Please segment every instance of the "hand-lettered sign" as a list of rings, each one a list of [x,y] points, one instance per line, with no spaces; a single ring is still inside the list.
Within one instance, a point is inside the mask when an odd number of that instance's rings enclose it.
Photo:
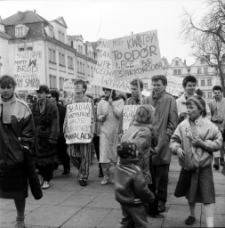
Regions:
[[[177,96],[182,92],[184,91],[182,84],[183,80],[183,78],[175,76],[167,76],[167,85],[166,90],[167,92],[173,94],[171,95]]]
[[[66,93],[65,98],[72,100],[73,97],[75,92],[74,80],[72,79],[73,80],[69,79],[65,79],[63,85],[63,90],[65,95]]]
[[[14,66],[14,75],[17,85],[16,90],[38,90],[39,88],[40,82],[41,64],[42,56],[42,52],[40,51],[28,51],[24,52],[18,52],[15,57]]]
[[[91,83],[91,85],[96,85],[98,86],[116,90],[128,93],[130,93],[130,81],[116,81],[113,71],[112,67],[112,63],[110,50],[111,40],[101,39],[98,41],[97,52],[98,50],[97,64],[95,68],[94,75],[94,77]]]
[[[134,114],[135,116],[136,110],[141,106],[137,105],[125,105],[123,111],[123,133],[127,133],[126,132],[128,129],[130,124],[133,119]]]
[[[83,103],[74,103],[67,106],[67,128],[65,129],[66,143],[69,144],[90,143],[92,139],[91,134],[91,127],[92,107],[91,103],[87,102]]]
[[[161,57],[160,52],[157,31],[153,30],[151,31],[145,32],[133,35],[115,39],[111,40],[110,46],[111,50],[112,66],[114,75],[117,80],[126,80],[135,78],[139,77],[140,78],[152,76],[163,73],[163,65],[161,61]]]

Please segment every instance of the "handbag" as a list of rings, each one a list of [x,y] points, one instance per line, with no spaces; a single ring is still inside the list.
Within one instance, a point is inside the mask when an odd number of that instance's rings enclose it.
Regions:
[[[25,148],[23,148],[23,149],[25,156],[26,171],[27,171],[29,183],[32,194],[36,200],[37,200],[41,199],[43,195],[38,176],[36,172],[32,157],[31,156],[30,151],[29,151]]]

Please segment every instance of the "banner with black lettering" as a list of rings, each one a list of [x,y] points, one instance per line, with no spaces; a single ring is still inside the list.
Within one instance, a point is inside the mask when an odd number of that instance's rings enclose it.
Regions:
[[[26,51],[24,52],[20,52],[16,53],[15,57],[14,66],[14,75],[17,85],[16,90],[20,91],[21,90],[38,90],[39,88],[40,82],[41,66],[42,56],[42,52],[40,51]]]
[[[92,139],[91,136],[91,128],[92,124],[91,123],[92,111],[92,107],[91,103],[87,102],[83,103],[74,103],[67,106],[67,129],[65,129],[66,135],[66,143],[69,144],[90,143]]]
[[[123,128],[123,133],[127,133],[126,132],[128,129],[132,120],[133,120],[133,116],[135,115],[136,111],[140,106],[138,105],[125,105],[123,111],[123,123],[122,130]]]

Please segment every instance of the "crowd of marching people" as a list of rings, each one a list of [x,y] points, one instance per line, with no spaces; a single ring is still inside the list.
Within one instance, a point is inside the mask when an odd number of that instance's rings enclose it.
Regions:
[[[177,99],[166,91],[167,79],[164,75],[157,75],[151,78],[153,90],[150,96],[146,97],[142,96],[143,84],[141,80],[135,79],[130,82],[131,97],[127,98],[125,94],[108,88],[102,88],[104,95],[94,99],[86,93],[87,85],[83,80],[75,80],[75,94],[70,102],[65,104],[64,100],[60,100],[60,93],[56,90],[51,90],[45,85],[40,85],[36,95],[28,95],[26,102],[18,98],[15,93],[16,83],[13,77],[4,74],[0,79],[0,198],[13,199],[17,210],[15,228],[24,228],[24,214],[28,189],[28,181],[33,195],[37,200],[42,197],[42,189],[48,189],[55,170],[60,162],[63,166],[62,175],[68,175],[70,171],[70,165],[74,165],[78,171],[77,180],[82,187],[87,185],[93,150],[95,151],[99,164],[99,175],[102,179],[99,184],[103,185],[114,183],[116,200],[121,204],[122,218],[118,226],[122,228],[140,227],[147,228],[147,215],[156,218],[163,217],[162,213],[166,211],[167,193],[170,166],[172,154],[178,158],[181,169],[174,195],[178,197],[186,197],[191,214],[184,221],[186,225],[192,225],[196,222],[195,209],[195,203],[204,203],[207,227],[214,227],[215,188],[213,180],[212,164],[217,171],[222,166],[225,173],[224,158],[225,100],[222,89],[219,85],[213,87],[214,98],[208,103],[195,89],[197,82],[196,77],[189,75],[183,79],[184,93]],[[69,124],[66,105],[70,104],[89,102],[92,106],[91,121],[92,125],[90,134],[93,140],[89,143],[82,143],[66,144],[67,129]],[[125,133],[122,128],[123,116],[123,109],[125,105],[139,105],[128,129]]]

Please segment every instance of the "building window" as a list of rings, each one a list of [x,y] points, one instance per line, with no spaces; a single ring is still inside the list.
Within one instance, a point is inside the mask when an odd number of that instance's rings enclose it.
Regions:
[[[208,67],[204,68],[204,73],[207,74],[208,74],[208,68],[206,68]]]
[[[56,54],[55,50],[49,49],[49,62],[57,63],[56,62]]]
[[[50,37],[54,37],[53,34],[53,28],[49,27],[49,35]]]
[[[77,72],[79,72],[79,61],[77,61]]]
[[[23,27],[17,27],[16,30],[16,36],[19,36],[17,37],[22,36],[24,35]]]
[[[85,75],[85,64],[83,62],[83,72]]]
[[[203,59],[200,60],[201,64],[204,64],[205,60]]]
[[[68,68],[74,69],[73,68],[73,57],[68,56]]]
[[[179,65],[179,61],[175,61],[175,65],[178,66]]]
[[[148,83],[143,83],[143,88],[147,90],[148,90]]]
[[[65,43],[65,34],[63,32],[59,31],[58,34],[58,40],[64,43]]]
[[[201,74],[201,68],[197,68],[197,73],[200,74]]]
[[[205,86],[205,80],[201,80],[201,86]]]
[[[207,80],[207,85],[210,86],[212,86],[212,80],[210,79]]]
[[[177,75],[177,70],[174,70],[174,75]]]
[[[29,51],[33,51],[33,47],[27,47],[26,50]]]
[[[64,66],[65,66],[65,55],[64,54],[59,52],[59,65]]]
[[[50,78],[49,77],[50,81],[49,79],[50,84],[49,86],[50,88],[51,89],[56,89],[57,87],[56,80],[56,76],[52,75],[49,76]]]
[[[59,89],[62,90],[63,90],[64,79],[65,78],[61,77],[59,79]]]
[[[203,98],[205,98],[205,92],[203,92]]]
[[[91,74],[89,65],[87,65],[87,75],[90,76]]]
[[[178,70],[178,75],[181,75],[181,69]]]
[[[208,98],[210,98],[211,100],[212,96],[212,92],[208,92]]]
[[[19,52],[24,52],[24,48],[19,48]]]

